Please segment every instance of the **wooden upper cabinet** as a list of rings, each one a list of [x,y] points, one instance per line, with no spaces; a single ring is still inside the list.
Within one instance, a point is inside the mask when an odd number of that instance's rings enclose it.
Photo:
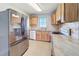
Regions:
[[[51,23],[54,24],[54,21],[56,17],[55,18],[55,14],[54,12],[51,16]]]
[[[62,20],[60,19],[63,19],[64,15],[64,9],[63,4],[59,4],[59,5],[54,13],[53,12],[51,17],[52,21],[52,24],[61,24],[58,22]]]
[[[70,22],[79,21],[79,4],[77,3],[63,3],[59,4],[59,5],[54,13],[52,13],[52,24],[58,24]]]
[[[78,17],[77,12],[78,9],[77,8],[77,3],[65,3],[64,5],[65,11],[64,9],[65,13],[65,22],[68,22],[77,21],[78,19],[77,15]]]
[[[30,26],[37,26],[38,20],[38,16],[31,16],[30,19]]]
[[[78,22],[79,20],[79,2],[78,4]]]
[[[64,3],[62,3],[60,4],[59,5],[57,8],[56,13],[56,23],[59,24],[63,23],[64,21]]]
[[[64,3],[61,3],[60,6],[60,17],[61,23],[64,23]]]
[[[61,15],[60,11],[61,11],[60,5],[61,7],[60,3],[56,11],[56,21],[59,21],[60,19],[60,13]]]
[[[57,24],[56,17],[56,12],[54,12],[53,14],[52,12],[51,19],[51,23],[53,24]]]

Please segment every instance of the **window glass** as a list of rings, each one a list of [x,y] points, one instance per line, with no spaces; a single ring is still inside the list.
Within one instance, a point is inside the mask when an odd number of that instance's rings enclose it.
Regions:
[[[39,25],[40,27],[44,27],[45,29],[46,25],[46,16],[40,16],[39,21]]]

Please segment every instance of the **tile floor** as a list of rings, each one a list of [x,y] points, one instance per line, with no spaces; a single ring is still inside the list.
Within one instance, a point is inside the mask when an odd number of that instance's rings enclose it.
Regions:
[[[25,53],[23,56],[51,56],[51,43],[47,42],[37,41],[33,40],[29,40],[29,48]]]
[[[51,42],[52,43],[39,41],[29,40],[29,48],[24,55],[25,56],[51,56],[51,53],[55,55],[53,56],[79,56],[79,51],[78,53],[79,49],[79,40],[73,39],[73,38],[62,35],[58,34],[54,34],[53,33]],[[52,49],[54,52],[51,52]],[[52,48],[53,46],[53,50]]]

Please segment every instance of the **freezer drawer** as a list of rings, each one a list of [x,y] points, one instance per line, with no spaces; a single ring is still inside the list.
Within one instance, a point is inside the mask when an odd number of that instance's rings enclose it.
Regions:
[[[28,40],[26,40],[22,41],[22,42],[10,47],[10,56],[18,56],[23,55],[24,52],[28,49],[29,45],[29,44]]]

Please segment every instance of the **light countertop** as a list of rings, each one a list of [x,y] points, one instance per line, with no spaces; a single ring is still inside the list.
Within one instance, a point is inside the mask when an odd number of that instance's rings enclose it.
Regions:
[[[52,34],[51,36],[52,36],[52,40],[51,41],[52,41],[53,52],[52,52],[55,56],[79,56],[79,40],[76,39],[74,39],[70,37],[68,37],[64,35],[61,35],[61,34]],[[54,53],[53,52],[54,52]]]

